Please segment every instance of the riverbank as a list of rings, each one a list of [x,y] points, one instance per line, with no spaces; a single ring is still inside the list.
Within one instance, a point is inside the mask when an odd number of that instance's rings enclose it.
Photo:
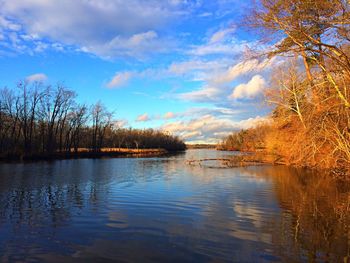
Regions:
[[[350,180],[350,170],[343,167],[335,168],[321,168],[317,166],[311,166],[301,165],[298,163],[288,162],[288,160],[282,156],[276,154],[272,154],[264,151],[236,151],[223,149],[218,147],[217,150],[219,151],[234,152],[238,152],[239,154],[228,159],[223,160],[227,167],[228,168],[237,167],[241,167],[255,165],[280,165],[307,169],[309,170],[322,171],[327,173],[334,177]]]
[[[0,156],[0,161],[26,161],[47,160],[66,159],[89,158],[106,158],[129,157],[155,157],[164,155],[174,152],[163,149],[140,149],[118,148],[103,148],[98,151],[92,151],[87,148],[80,148],[76,151],[64,152],[58,152],[50,154],[32,154],[30,155],[12,154]]]

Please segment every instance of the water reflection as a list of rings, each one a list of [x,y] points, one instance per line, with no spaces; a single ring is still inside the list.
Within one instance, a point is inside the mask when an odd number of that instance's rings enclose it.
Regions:
[[[214,169],[186,165],[184,160],[223,157],[229,153],[206,150],[190,150],[186,154],[162,158],[75,160],[22,164],[0,164],[0,261],[22,261],[83,262],[105,260],[134,261],[235,261],[243,262],[293,261],[320,261],[345,262],[349,259],[350,238],[349,229],[350,185],[320,175],[283,167],[271,167],[265,166],[228,169]]]
[[[298,255],[300,259],[306,259],[310,261],[335,262],[350,262],[350,256],[350,183],[334,180],[321,174],[315,174],[295,170],[291,173],[287,174],[276,168],[273,172],[275,175],[275,183],[276,195],[283,210],[283,214],[275,232],[282,233],[274,236],[275,244],[279,249],[281,257],[289,259],[297,259],[294,255]]]

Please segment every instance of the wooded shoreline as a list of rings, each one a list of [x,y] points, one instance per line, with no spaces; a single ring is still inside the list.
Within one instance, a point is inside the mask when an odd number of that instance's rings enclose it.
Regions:
[[[77,151],[65,152],[58,152],[50,154],[34,154],[28,155],[12,154],[4,155],[0,156],[0,161],[5,162],[37,161],[71,159],[77,159],[92,158],[90,159],[99,158],[109,158],[132,157],[156,157],[165,155],[170,154],[174,154],[182,151],[171,151],[160,148],[158,149],[138,149],[116,148],[103,148],[99,151],[91,151],[86,148],[84,148]]]
[[[75,100],[76,94],[72,91],[60,85],[54,86],[38,83],[18,82],[16,89],[0,88],[0,159],[15,160],[55,159],[85,157],[116,156],[134,154],[136,148],[139,155],[143,151],[137,149],[163,149],[167,151],[177,151],[186,149],[184,142],[176,136],[161,130],[123,128],[115,118],[114,113],[107,110],[105,106],[100,102],[90,106],[78,104]],[[154,150],[145,150],[143,154],[159,152]]]

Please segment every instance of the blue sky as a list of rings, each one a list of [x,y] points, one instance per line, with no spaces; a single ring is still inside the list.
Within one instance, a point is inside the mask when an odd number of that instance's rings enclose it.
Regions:
[[[188,142],[217,142],[231,131],[249,127],[264,119],[268,112],[267,108],[262,105],[262,95],[268,84],[269,70],[275,62],[250,58],[251,50],[260,46],[253,34],[247,32],[242,26],[242,16],[252,5],[251,1],[229,0],[206,1],[202,0],[127,0],[0,0],[0,86],[14,87],[19,80],[40,81],[47,83],[61,82],[78,93],[78,102],[91,104],[100,100],[111,110],[115,111],[115,118],[120,120],[119,124],[127,127],[144,128],[148,127],[166,130],[182,137]]]

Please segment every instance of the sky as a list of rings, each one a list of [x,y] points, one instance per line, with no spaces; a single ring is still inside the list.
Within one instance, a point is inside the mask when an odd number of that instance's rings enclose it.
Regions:
[[[30,82],[40,81],[49,84],[61,83],[76,92],[79,103],[91,104],[101,101],[110,110],[114,112],[120,126],[124,127],[161,129],[180,136],[188,143],[216,143],[233,131],[251,127],[266,119],[270,109],[263,103],[263,94],[269,83],[270,70],[275,66],[276,61],[252,58],[252,50],[262,47],[254,33],[246,29],[242,18],[252,6],[252,1],[232,0],[99,0],[0,0],[0,87],[15,87],[18,81],[23,80]]]

